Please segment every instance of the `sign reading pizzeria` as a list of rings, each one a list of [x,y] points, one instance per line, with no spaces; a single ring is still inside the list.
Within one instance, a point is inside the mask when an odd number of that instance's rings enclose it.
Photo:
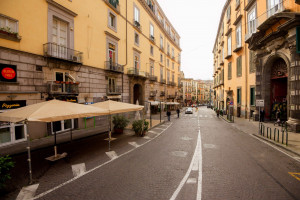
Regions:
[[[17,67],[16,65],[0,64],[0,81],[3,82],[17,82]]]
[[[17,100],[15,101],[0,101],[0,110],[7,110],[14,109],[26,106],[26,100]]]

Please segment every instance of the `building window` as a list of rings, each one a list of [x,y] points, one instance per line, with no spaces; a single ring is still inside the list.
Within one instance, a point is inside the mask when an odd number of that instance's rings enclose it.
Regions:
[[[162,83],[163,77],[163,67],[161,65],[160,70],[160,79]]]
[[[139,46],[139,34],[136,32],[135,31],[134,38],[135,45]]]
[[[112,63],[116,63],[116,51],[115,50],[116,48],[114,44],[109,43],[108,56],[109,54],[109,62]]]
[[[268,17],[272,16],[272,15],[276,14],[276,13],[281,11],[283,7],[282,2],[282,0],[268,0]]]
[[[167,54],[170,55],[170,46],[168,42],[167,47]]]
[[[117,18],[115,14],[112,13],[114,12],[108,11],[108,27],[115,31],[117,31]]]
[[[163,56],[164,55],[160,54],[160,62],[163,63]]]
[[[251,87],[250,90],[250,104],[251,106],[255,106],[255,87]]]
[[[154,27],[150,22],[150,39],[154,40]]]
[[[154,76],[154,63],[151,59],[150,62],[150,76]]]
[[[108,77],[108,87],[109,93],[113,93],[116,92],[116,82],[115,78]]]
[[[134,67],[135,71],[139,70],[140,68],[140,59],[139,55],[135,54],[134,57]]]
[[[237,104],[241,104],[241,88],[237,88]]]
[[[163,49],[163,36],[160,36],[160,48]]]
[[[19,39],[18,34],[18,21],[7,16],[0,14],[0,29],[5,32],[6,32],[12,36],[14,38]]]
[[[237,27],[236,32],[236,48],[242,47],[241,46],[241,44],[242,40],[241,42],[242,38],[241,40],[242,35],[241,30],[241,25],[240,23]]]
[[[27,140],[26,139],[26,135],[25,133],[26,125],[25,125],[21,123],[14,123],[4,122],[0,122],[0,146],[2,146],[6,144],[19,142]]]
[[[174,71],[174,63],[172,61],[172,68]]]
[[[174,84],[175,77],[174,73],[172,73],[172,81]]]
[[[249,11],[248,14],[248,34],[251,34],[256,32],[256,7],[255,7]]]
[[[138,23],[140,22],[140,10],[136,7],[138,6],[134,6],[134,21]]]
[[[150,53],[153,57],[154,53],[154,49],[152,45],[150,45]]]
[[[169,59],[167,59],[167,67],[169,67]]]
[[[170,81],[170,71],[167,71],[167,82],[169,85]]]
[[[229,5],[228,9],[227,7],[226,15],[228,22],[230,21],[231,17],[231,6]]]
[[[242,58],[243,57],[239,56],[236,61],[237,71],[237,77],[241,77],[242,75]]]
[[[172,48],[172,59],[174,59],[174,48]]]
[[[67,59],[67,54],[68,54],[67,50],[68,44],[68,24],[65,22],[56,18],[53,18],[52,29],[52,42],[58,45],[53,45],[52,48],[52,55],[56,57]]]
[[[231,44],[231,35],[229,35],[227,39],[227,55],[231,55],[231,49],[232,51]]]
[[[232,64],[230,61],[228,64],[228,80],[231,80],[232,78]]]
[[[240,0],[236,0],[236,9],[240,4]]]
[[[250,50],[249,53],[249,71],[250,73],[254,73],[255,71],[254,55],[254,52]]]

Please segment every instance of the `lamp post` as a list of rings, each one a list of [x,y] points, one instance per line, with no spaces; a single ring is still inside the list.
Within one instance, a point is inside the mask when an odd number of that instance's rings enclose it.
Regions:
[[[161,101],[160,102],[160,124],[161,122],[161,116],[162,112]]]
[[[151,102],[149,102],[150,104],[150,127],[152,127],[152,120],[151,107]]]

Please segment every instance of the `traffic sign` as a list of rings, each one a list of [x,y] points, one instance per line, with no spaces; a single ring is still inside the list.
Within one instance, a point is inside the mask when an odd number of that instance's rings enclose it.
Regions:
[[[262,99],[260,100],[256,100],[256,106],[259,107],[264,107],[264,100]]]

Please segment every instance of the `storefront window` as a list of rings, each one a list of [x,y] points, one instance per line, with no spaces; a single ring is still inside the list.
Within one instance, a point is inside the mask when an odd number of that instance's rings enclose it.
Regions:
[[[9,127],[4,127],[6,128],[0,128],[0,145],[4,143],[11,142],[11,138],[10,129]]]
[[[1,123],[0,126],[0,146],[6,144],[22,141],[23,141],[26,139],[25,132],[25,127],[23,124],[7,123]]]

